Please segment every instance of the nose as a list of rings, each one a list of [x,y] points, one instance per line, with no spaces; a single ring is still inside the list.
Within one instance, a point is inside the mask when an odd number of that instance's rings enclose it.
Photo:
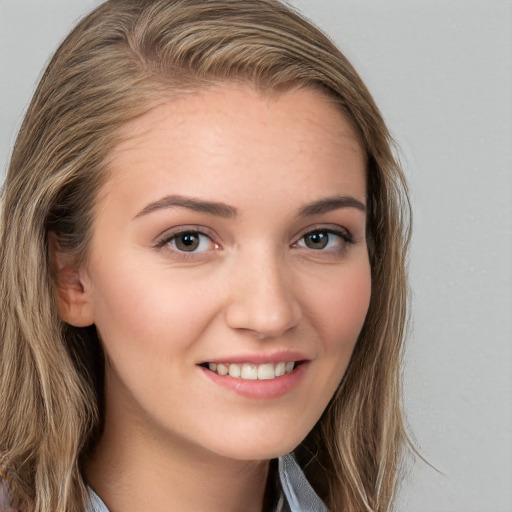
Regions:
[[[226,308],[226,323],[233,329],[251,331],[260,338],[275,338],[283,334],[299,324],[302,314],[300,303],[294,289],[293,282],[284,262],[280,262],[278,258],[267,255],[254,256],[249,259],[240,259],[230,277],[229,284],[229,301]]]

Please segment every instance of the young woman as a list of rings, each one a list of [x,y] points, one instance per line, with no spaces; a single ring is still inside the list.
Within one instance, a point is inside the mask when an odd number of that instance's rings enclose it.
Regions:
[[[174,510],[243,511],[388,511],[392,505],[404,435],[400,394],[400,358],[406,311],[407,194],[403,176],[392,154],[390,137],[372,98],[351,65],[323,33],[277,0],[109,0],[84,19],[62,44],[44,74],[20,130],[4,186],[0,254],[0,470],[3,477],[3,508],[37,512]]]

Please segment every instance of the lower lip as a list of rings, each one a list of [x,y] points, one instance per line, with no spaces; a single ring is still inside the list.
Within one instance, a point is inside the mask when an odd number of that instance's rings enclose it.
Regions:
[[[300,364],[291,372],[282,376],[266,380],[249,380],[227,376],[222,376],[204,367],[199,367],[208,378],[215,383],[237,394],[247,398],[263,400],[268,399],[274,399],[285,395],[290,392],[299,385],[306,371],[308,365],[307,361]]]

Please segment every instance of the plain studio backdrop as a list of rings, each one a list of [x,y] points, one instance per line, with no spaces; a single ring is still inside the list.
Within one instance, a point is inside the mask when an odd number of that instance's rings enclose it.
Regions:
[[[298,0],[291,2],[329,34],[351,60],[370,89],[400,147],[402,161],[409,181],[414,212],[414,226],[410,268],[412,289],[413,322],[405,356],[405,403],[408,422],[422,454],[440,471],[436,471],[418,460],[406,479],[399,502],[399,512],[512,512],[512,53],[512,1],[506,0]],[[0,179],[4,174],[15,134],[45,62],[75,21],[100,2],[91,0],[0,0]]]

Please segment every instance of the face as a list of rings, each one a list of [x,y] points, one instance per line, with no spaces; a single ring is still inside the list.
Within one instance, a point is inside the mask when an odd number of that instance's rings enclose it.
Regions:
[[[117,418],[150,436],[239,460],[265,459],[293,450],[314,426],[340,383],[367,312],[371,286],[365,231],[365,164],[361,149],[348,121],[319,91],[297,90],[270,97],[242,87],[218,87],[160,105],[126,127],[124,140],[112,155],[110,179],[98,199],[89,258],[80,271],[82,304],[68,308],[67,320],[76,325],[96,324],[106,355],[106,409],[116,411]]]

